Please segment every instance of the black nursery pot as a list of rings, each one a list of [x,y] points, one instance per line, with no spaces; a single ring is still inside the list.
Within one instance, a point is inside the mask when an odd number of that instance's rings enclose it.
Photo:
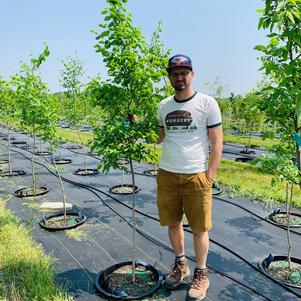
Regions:
[[[116,189],[124,187],[131,187],[132,189],[133,185],[131,184],[126,184],[122,185],[119,185],[113,186],[109,188],[109,192],[114,194],[123,195],[129,195],[133,193],[131,192],[119,192],[114,189]],[[135,186],[134,194],[135,193],[136,193],[141,189],[137,186]]]
[[[48,193],[49,189],[47,187],[43,186],[35,188],[38,190],[35,194],[30,192],[29,193],[25,191],[33,187],[24,187],[17,190],[13,193],[16,196],[21,198],[28,197],[44,195],[44,194]]]
[[[22,140],[18,140],[16,141],[12,141],[11,144],[14,145],[23,145],[27,144],[27,142]]]
[[[26,172],[22,170],[12,170],[11,174],[9,171],[7,171],[1,172],[0,170],[0,176],[5,177],[21,176],[26,174]]]
[[[283,224],[278,222],[277,221],[275,217],[280,214],[286,215],[286,212],[278,210],[275,210],[274,212],[268,215],[267,219],[274,224],[283,227],[287,228],[287,224]],[[300,224],[294,225],[295,224],[290,224],[290,228],[301,228],[301,222]],[[291,217],[297,217],[301,219],[301,215],[296,213],[290,213]]]
[[[121,165],[125,164],[129,164],[129,159],[125,158],[119,158],[117,161],[118,164]]]
[[[89,151],[85,153],[87,154],[85,155],[90,156],[99,156],[99,154],[97,152]]]
[[[239,152],[242,154],[254,154],[257,153],[253,150],[247,150],[245,149]]]
[[[39,225],[42,226],[40,227],[49,231],[58,231],[72,229],[78,227],[78,226],[84,224],[87,219],[87,217],[80,212],[67,212],[67,218],[71,216],[71,217],[75,217],[77,219],[76,223],[68,224],[63,226],[57,227],[59,226],[51,226],[47,225],[47,221],[52,220],[50,219],[60,218],[64,216],[64,212],[60,212],[52,215],[46,216],[39,221]]]
[[[218,195],[222,193],[223,192],[221,188],[214,182],[213,181],[212,188],[212,195]]]
[[[13,141],[17,139],[15,137],[11,137],[9,140],[8,137],[6,137],[1,140],[5,141],[9,141],[7,140]]]
[[[96,175],[100,172],[96,169],[88,169],[90,168],[84,169],[84,168],[82,169],[78,169],[72,173],[75,175],[84,176],[86,176]]]
[[[82,146],[80,145],[73,145],[66,148],[70,150],[75,150],[82,149]]]
[[[52,155],[52,152],[48,151],[37,151],[36,150],[35,155],[42,156],[47,156]]]
[[[248,163],[253,160],[253,158],[245,157],[238,157],[233,160],[237,162]]]
[[[145,175],[155,177],[157,176],[158,170],[152,169],[146,169],[148,170],[144,170],[143,173]]]
[[[264,260],[259,262],[258,265],[261,271],[268,277],[281,284],[292,287],[301,289],[301,287],[300,285],[296,285],[290,282],[281,280],[274,277],[268,270],[269,267],[272,262],[281,261],[285,261],[287,260],[287,256],[279,255],[274,256],[270,254],[269,256],[264,259]],[[291,261],[292,263],[296,263],[301,265],[301,259],[299,258],[291,257]]]
[[[73,161],[70,159],[60,158],[62,159],[56,159],[51,161],[52,164],[60,165],[71,164]]]
[[[110,275],[116,270],[120,268],[128,265],[132,265],[131,261],[126,262],[122,262],[111,266],[105,270],[100,272],[97,276],[95,280],[95,286],[99,292],[109,300],[113,299],[118,300],[139,300],[144,298],[154,293],[161,285],[163,280],[163,276],[162,272],[158,270],[154,267],[143,262],[136,261],[136,266],[143,266],[152,272],[155,281],[155,285],[150,288],[147,292],[142,292],[138,295],[128,295],[123,292],[115,291],[111,289],[107,280]]]

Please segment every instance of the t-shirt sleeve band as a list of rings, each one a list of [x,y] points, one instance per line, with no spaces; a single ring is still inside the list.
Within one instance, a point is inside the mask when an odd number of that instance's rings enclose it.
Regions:
[[[212,125],[209,126],[208,124],[207,128],[211,128],[216,127],[222,124],[222,122]]]

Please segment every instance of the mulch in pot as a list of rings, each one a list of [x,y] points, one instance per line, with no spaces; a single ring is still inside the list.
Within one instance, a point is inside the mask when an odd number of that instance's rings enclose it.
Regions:
[[[109,188],[109,192],[113,193],[114,194],[125,195],[132,194],[133,192],[133,185],[131,184],[124,184],[122,185],[117,185]],[[135,186],[135,190],[134,192],[136,193],[141,189],[137,186]]]
[[[65,230],[75,228],[84,223],[87,219],[87,217],[83,215],[79,212],[78,213],[72,212],[67,212],[66,222],[64,216],[64,212],[61,212],[56,214],[50,215],[41,219],[39,223],[41,227],[45,229],[50,231],[54,231]]]
[[[41,187],[36,187],[36,190],[34,191],[33,187],[24,187],[17,190],[13,193],[16,196],[21,198],[25,197],[29,197],[42,195],[46,194],[49,190],[48,188],[44,186],[39,186]]]
[[[87,168],[89,169],[78,169],[72,173],[76,175],[83,176],[96,175],[100,172],[96,169],[91,169]]]
[[[271,254],[261,262],[259,266],[264,273],[269,277],[277,281],[282,284],[293,287],[297,288],[301,288],[301,259],[297,258],[291,257],[291,270],[289,270],[288,259],[287,261],[287,256],[274,256]]]
[[[150,169],[146,169],[148,170],[145,170],[144,169],[143,174],[149,176],[155,176],[153,177],[157,176],[158,172],[158,170]]]
[[[61,158],[57,158],[59,159],[52,160],[51,163],[54,164],[58,165],[71,164],[73,161],[71,159]]]
[[[118,164],[121,165],[125,164],[129,164],[129,159],[125,158],[119,158],[117,161]]]
[[[144,298],[153,293],[159,288],[163,280],[163,276],[162,273],[151,266],[146,264],[139,264],[139,262],[136,262],[136,266],[134,270],[135,276],[135,283],[132,282],[132,262],[125,262],[123,263],[119,263],[110,267],[98,275],[95,284],[97,288],[102,294],[111,299],[134,300],[138,300]]]
[[[279,210],[276,210],[268,216],[268,218],[271,222],[275,224],[283,227],[287,227],[288,222],[288,218],[287,213]],[[301,215],[296,213],[291,213],[290,216],[290,227],[295,228],[301,227]]]

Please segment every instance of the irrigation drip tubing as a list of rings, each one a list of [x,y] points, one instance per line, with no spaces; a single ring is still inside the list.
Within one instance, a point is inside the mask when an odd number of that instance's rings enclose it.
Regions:
[[[132,224],[124,217],[111,207],[102,197],[97,194],[97,192],[101,193],[107,196],[115,201],[131,210],[132,210],[132,207],[124,203],[116,198],[105,192],[89,185],[70,180],[64,177],[61,177],[63,181],[86,189],[94,194],[101,200],[103,204],[119,216],[123,220],[132,228]],[[213,239],[210,238],[210,241],[215,244],[224,249],[233,255],[237,257],[254,269],[258,272],[267,277],[259,268],[238,254],[234,251]],[[274,301],[256,290],[242,283],[238,280],[212,267],[209,268],[219,274],[237,283],[259,295],[267,300]],[[147,239],[164,248],[169,251],[173,252],[172,248],[159,241],[155,238],[150,239],[149,235],[146,234],[143,230],[136,228],[137,232]],[[296,296],[301,298],[301,294],[299,294],[285,285],[272,278],[268,278],[274,282],[279,285],[287,291]],[[139,210],[135,209],[135,213],[136,212],[142,215],[155,221],[159,221],[159,219],[148,214],[144,213]],[[45,165],[39,162],[35,162],[35,163],[45,168],[52,174],[57,177],[58,177],[57,173],[56,173],[51,170]],[[258,217],[258,215],[243,207],[239,205],[238,206],[242,209],[253,214]],[[27,159],[30,160],[28,157],[21,152],[16,150],[12,150],[18,153]],[[188,259],[195,262],[194,258],[190,256],[187,256]],[[185,232],[192,233],[192,231],[184,228]],[[43,157],[46,162],[50,162],[45,158]],[[217,197],[219,199],[224,200],[224,199]],[[232,204],[234,203],[228,202]]]

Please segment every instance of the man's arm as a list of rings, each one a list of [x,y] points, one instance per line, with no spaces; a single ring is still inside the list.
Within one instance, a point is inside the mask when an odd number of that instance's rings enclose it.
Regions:
[[[220,126],[213,127],[208,129],[208,135],[211,147],[209,159],[208,170],[208,176],[213,180],[216,174],[218,166],[220,162],[222,156],[223,140],[223,132],[221,124]]]
[[[159,143],[163,142],[164,138],[165,138],[165,134],[164,127],[160,127],[160,128],[157,134],[158,136],[158,140],[157,138],[156,144],[161,144]]]

